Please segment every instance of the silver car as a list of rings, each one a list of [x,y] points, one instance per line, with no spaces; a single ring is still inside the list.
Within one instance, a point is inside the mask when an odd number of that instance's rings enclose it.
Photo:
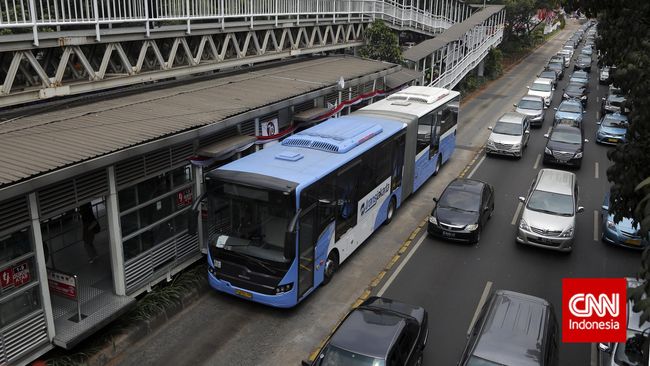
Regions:
[[[578,185],[575,173],[552,169],[541,169],[531,187],[527,197],[519,197],[520,201],[524,203],[523,213],[519,221],[516,241],[523,244],[567,252],[572,250],[574,241],[576,221],[576,214],[584,211],[584,207],[578,206]]]
[[[531,126],[542,126],[545,116],[544,101],[542,97],[527,95],[522,97],[518,103],[514,104],[515,110],[518,113],[529,116]]]
[[[493,154],[508,155],[510,156],[521,157],[524,149],[528,143],[530,132],[530,127],[529,116],[514,112],[508,112],[501,116],[497,121],[494,127],[488,127],[492,132],[488,139],[486,147],[486,154]]]

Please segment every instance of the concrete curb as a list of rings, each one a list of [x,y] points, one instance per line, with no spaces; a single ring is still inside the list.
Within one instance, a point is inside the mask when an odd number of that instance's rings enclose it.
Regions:
[[[85,363],[90,366],[102,366],[108,364],[117,358],[127,349],[156,331],[164,325],[175,316],[196,302],[209,288],[207,279],[201,281],[200,285],[185,292],[183,294],[179,302],[169,305],[162,312],[148,320],[144,321],[140,321],[130,324],[110,341],[110,340],[96,353],[91,356]]]

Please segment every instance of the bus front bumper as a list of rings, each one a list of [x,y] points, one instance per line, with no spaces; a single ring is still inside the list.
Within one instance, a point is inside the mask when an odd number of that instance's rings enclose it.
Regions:
[[[297,304],[296,287],[294,285],[290,291],[274,295],[268,295],[233,286],[229,282],[218,279],[215,275],[214,268],[208,264],[208,281],[210,286],[214,289],[221,292],[227,293],[246,300],[257,302],[262,304],[280,308],[289,308],[294,306]]]

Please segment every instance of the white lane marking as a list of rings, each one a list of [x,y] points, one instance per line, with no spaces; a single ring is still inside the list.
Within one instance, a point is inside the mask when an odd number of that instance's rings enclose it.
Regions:
[[[599,163],[597,162],[595,162],[595,178],[598,179],[599,177]]]
[[[484,161],[486,156],[484,155],[475,166],[467,177],[468,179],[472,177],[479,167],[483,162]]]
[[[600,119],[600,111],[597,111],[596,114],[596,120],[599,121]]]
[[[598,223],[599,219],[599,212],[596,210],[594,210],[594,214],[593,216],[594,220],[594,224],[593,237],[594,241],[598,241],[599,227]]]
[[[426,229],[423,234],[412,249],[396,269],[386,282],[377,293],[377,296],[381,297],[392,283],[400,272],[410,259],[412,256],[418,249],[421,244],[424,240],[427,235]]]
[[[541,159],[541,154],[538,154],[535,162],[533,168],[535,171],[538,167]]]
[[[484,305],[490,292],[493,283],[491,281],[487,281],[481,297],[477,305],[474,315],[467,331],[467,335],[469,335],[478,317],[480,312]]]
[[[515,225],[516,222],[520,212],[523,206],[523,203],[521,202],[519,202],[513,217],[511,223],[511,225]]]
[[[547,135],[551,133],[552,127],[551,125],[548,129],[547,134]]]

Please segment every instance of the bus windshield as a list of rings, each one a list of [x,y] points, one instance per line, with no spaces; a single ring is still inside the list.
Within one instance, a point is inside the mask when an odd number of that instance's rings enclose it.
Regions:
[[[296,245],[292,243],[285,243],[286,231],[295,210],[292,208],[290,196],[278,191],[252,187],[214,180],[208,180],[208,201],[209,243],[225,250],[276,262],[285,263],[290,262],[293,258],[285,258],[285,245]]]

